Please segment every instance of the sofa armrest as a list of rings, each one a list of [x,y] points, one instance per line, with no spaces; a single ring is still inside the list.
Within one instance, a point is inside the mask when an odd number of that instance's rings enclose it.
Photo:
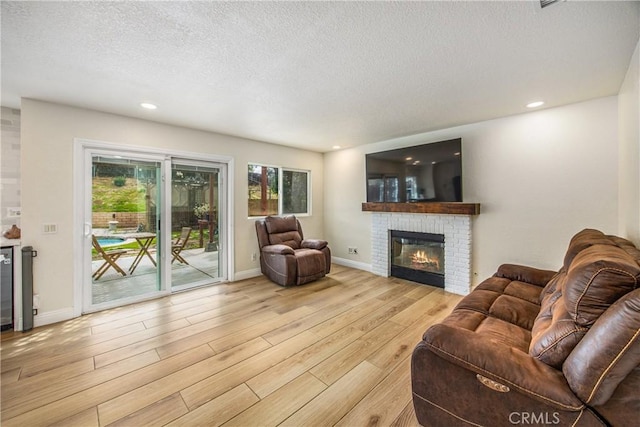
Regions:
[[[328,242],[324,240],[314,239],[306,239],[302,241],[301,246],[303,248],[315,249],[320,250],[324,248],[328,245]]]
[[[277,254],[286,255],[293,255],[295,254],[294,250],[290,247],[286,245],[281,244],[277,244],[275,245],[269,245],[262,247],[261,251],[266,254],[270,254],[279,255]]]
[[[424,336],[422,344],[427,346],[431,351],[447,361],[508,387],[512,391],[516,391],[542,403],[567,411],[579,411],[586,405],[573,393],[561,371],[555,369],[519,350],[479,335],[472,331],[445,324],[437,324],[428,329]]]
[[[532,267],[513,264],[503,264],[498,269],[494,276],[528,283],[543,287],[558,273],[556,271],[539,269]]]

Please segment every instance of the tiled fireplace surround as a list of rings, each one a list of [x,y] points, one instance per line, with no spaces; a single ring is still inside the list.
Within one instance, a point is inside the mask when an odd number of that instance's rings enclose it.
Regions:
[[[471,280],[472,219],[470,215],[433,214],[417,213],[382,212],[372,212],[372,272],[383,277],[389,277],[389,230],[394,230],[440,234],[445,235],[445,291],[461,295],[465,295],[470,292]]]

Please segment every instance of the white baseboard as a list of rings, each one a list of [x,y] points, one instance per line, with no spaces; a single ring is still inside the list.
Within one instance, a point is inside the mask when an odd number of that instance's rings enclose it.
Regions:
[[[33,323],[34,327],[37,327],[59,322],[75,318],[73,307],[63,309],[46,312],[42,312],[38,311],[38,314],[34,316],[34,321]]]
[[[371,264],[355,261],[343,258],[336,257],[332,257],[332,263],[361,270],[363,270],[368,272],[372,272],[372,268]]]
[[[262,275],[261,271],[258,267],[254,269],[247,270],[235,272],[233,279],[233,281],[238,281],[248,279]]]

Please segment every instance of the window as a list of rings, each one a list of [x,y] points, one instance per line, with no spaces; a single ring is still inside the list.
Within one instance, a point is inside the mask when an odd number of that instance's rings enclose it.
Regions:
[[[279,194],[278,187],[278,176],[279,170],[278,168],[252,164],[248,164],[248,200],[249,216],[262,216],[278,214],[278,198]]]
[[[308,213],[308,178],[309,172],[303,171],[283,170],[282,175],[282,213],[287,214],[293,214]]]
[[[255,164],[248,164],[248,208],[249,216],[262,216],[282,214],[309,214],[309,198],[310,172]]]

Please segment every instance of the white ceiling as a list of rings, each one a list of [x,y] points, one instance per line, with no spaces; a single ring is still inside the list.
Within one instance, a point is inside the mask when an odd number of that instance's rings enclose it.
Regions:
[[[640,34],[640,2],[562,2],[541,10],[537,1],[503,2],[152,2],[11,2],[2,0],[2,105],[19,109],[21,97],[34,98],[323,152],[335,145],[352,146],[525,112],[525,103],[543,98],[546,108],[618,93]],[[143,100],[157,104],[159,109],[149,112],[138,107]]]

